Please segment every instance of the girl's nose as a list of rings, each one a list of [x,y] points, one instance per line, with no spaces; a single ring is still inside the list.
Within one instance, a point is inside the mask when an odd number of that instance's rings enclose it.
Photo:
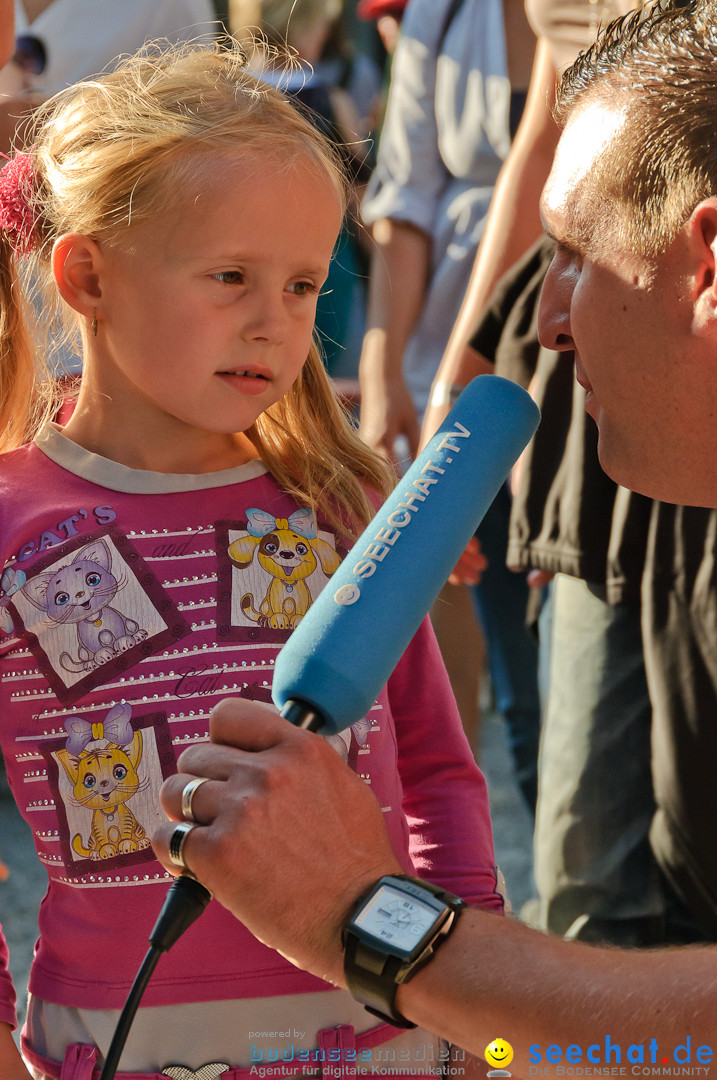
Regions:
[[[288,315],[285,309],[283,298],[263,297],[257,295],[255,303],[247,314],[243,330],[243,335],[247,340],[257,342],[265,342],[269,344],[281,344],[285,339]]]

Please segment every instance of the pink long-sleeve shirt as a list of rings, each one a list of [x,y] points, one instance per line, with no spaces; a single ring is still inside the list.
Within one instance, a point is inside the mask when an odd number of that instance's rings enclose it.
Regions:
[[[247,697],[269,702],[274,659],[302,611],[334,572],[343,551],[340,538],[287,496],[259,462],[216,473],[184,477],[133,470],[85,451],[50,426],[34,443],[0,459],[0,740],[11,788],[49,877],[48,889],[39,913],[39,939],[29,983],[32,994],[60,1005],[98,1009],[121,1008],[142,959],[170,879],[153,855],[148,838],[163,816],[157,794],[183,748],[208,739],[208,711],[223,697]],[[381,803],[392,844],[406,870],[440,882],[472,903],[500,912],[485,784],[470,752],[430,626],[425,620],[366,719],[331,741],[372,789]],[[142,1002],[144,1006],[310,992],[329,987],[262,945],[215,901],[160,962]],[[14,994],[4,944],[0,939],[0,1021],[15,1023]],[[312,798],[311,777],[307,775],[306,798]]]

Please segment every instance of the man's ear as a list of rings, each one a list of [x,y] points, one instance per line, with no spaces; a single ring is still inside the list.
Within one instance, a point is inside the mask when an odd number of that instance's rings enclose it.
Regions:
[[[64,234],[54,243],[51,262],[53,276],[59,292],[68,305],[84,317],[92,317],[102,296],[100,281],[100,275],[102,264],[102,254],[99,245],[91,238],[81,234]]]
[[[697,334],[703,334],[708,330],[713,333],[717,333],[717,197],[711,197],[699,203],[690,216],[686,227],[690,254],[692,299],[694,315],[693,328]]]

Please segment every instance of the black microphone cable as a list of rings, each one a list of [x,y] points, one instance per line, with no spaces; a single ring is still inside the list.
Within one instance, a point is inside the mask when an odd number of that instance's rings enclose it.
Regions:
[[[149,937],[150,947],[137,974],[117,1024],[99,1080],[113,1080],[132,1024],[142,997],[154,970],[162,954],[168,951],[189,926],[202,914],[211,898],[211,893],[193,877],[183,874],[175,879],[168,891],[156,923]]]

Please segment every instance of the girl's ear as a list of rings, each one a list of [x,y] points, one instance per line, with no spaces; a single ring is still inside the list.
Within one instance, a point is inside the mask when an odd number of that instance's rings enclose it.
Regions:
[[[59,292],[68,305],[80,314],[88,318],[92,316],[102,295],[100,277],[102,255],[99,245],[92,238],[79,234],[64,234],[54,243],[51,260],[52,273]]]

